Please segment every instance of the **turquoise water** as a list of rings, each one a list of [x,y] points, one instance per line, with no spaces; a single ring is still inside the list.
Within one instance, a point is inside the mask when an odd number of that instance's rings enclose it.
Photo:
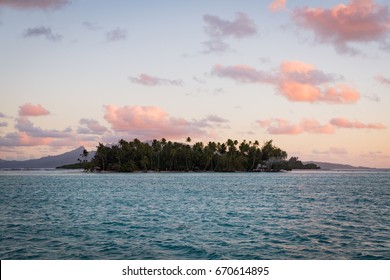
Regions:
[[[390,172],[352,172],[320,171],[277,173],[204,173],[90,174],[72,171],[0,171],[0,259],[7,259],[390,259]]]

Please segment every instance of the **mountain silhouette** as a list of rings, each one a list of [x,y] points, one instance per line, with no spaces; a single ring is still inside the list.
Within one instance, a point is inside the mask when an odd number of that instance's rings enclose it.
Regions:
[[[76,149],[59,155],[42,157],[43,158],[20,161],[14,161],[0,160],[0,169],[20,169],[51,168],[55,168],[64,165],[77,163],[80,156],[83,152],[85,148],[82,146]],[[93,156],[95,152],[91,152],[88,157],[89,161]]]

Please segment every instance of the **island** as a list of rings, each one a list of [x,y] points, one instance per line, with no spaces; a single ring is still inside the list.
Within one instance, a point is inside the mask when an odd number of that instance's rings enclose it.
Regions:
[[[155,139],[151,141],[142,142],[138,139],[127,141],[123,139],[119,140],[117,144],[109,145],[99,144],[92,160],[87,161],[89,151],[85,150],[80,154],[79,163],[74,165],[62,166],[62,168],[83,168],[87,171],[146,172],[152,171],[157,172],[167,171],[192,172],[235,172],[239,171],[252,172],[278,172],[283,170],[302,169],[320,169],[317,165],[311,163],[307,164],[302,163],[297,157],[292,157],[287,161],[287,152],[278,147],[273,144],[273,140],[265,141],[261,146],[259,140],[251,141],[243,140],[241,143],[236,140],[229,139],[225,142],[217,142],[211,141],[206,144],[202,142],[196,142],[191,145],[192,139],[188,136],[184,143],[168,141],[164,138],[160,140]]]

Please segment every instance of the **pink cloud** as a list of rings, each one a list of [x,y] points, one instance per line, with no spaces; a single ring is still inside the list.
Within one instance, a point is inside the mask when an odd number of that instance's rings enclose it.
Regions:
[[[229,78],[239,82],[250,83],[265,83],[274,85],[276,90],[288,100],[298,102],[322,102],[334,104],[344,104],[353,103],[359,100],[360,96],[359,92],[344,84],[339,84],[329,85],[339,79],[334,75],[325,73],[317,69],[313,65],[298,61],[287,61],[280,64],[279,72],[273,73],[265,72],[246,65],[223,66],[218,64],[214,66],[211,72],[214,75],[223,78]]]
[[[385,77],[381,75],[377,75],[375,78],[376,80],[383,84],[390,85],[390,78],[385,78]]]
[[[290,81],[286,80],[288,81],[283,81],[280,86],[281,93],[289,100],[291,101],[306,102],[315,102],[320,100],[321,98],[321,90],[316,87],[312,85],[308,84],[300,83],[294,81]]]
[[[0,6],[4,6],[13,8],[22,9],[58,9],[70,3],[70,1],[66,0],[0,0]]]
[[[178,86],[182,86],[183,83],[182,80],[172,80],[160,78],[148,75],[143,73],[144,74],[140,74],[139,77],[129,77],[130,81],[132,81],[134,83],[140,84],[146,86],[168,85]]]
[[[40,104],[36,105],[32,105],[31,103],[27,103],[19,107],[19,116],[41,116],[50,114],[50,112],[44,108]]]
[[[330,124],[340,128],[360,129],[384,129],[387,127],[382,124],[378,123],[371,123],[365,124],[359,121],[351,121],[345,118],[333,118],[332,120],[331,118]]]
[[[280,66],[281,72],[286,73],[308,73],[316,69],[315,68],[313,65],[309,64],[299,61],[284,61],[286,62],[282,62]]]
[[[112,105],[106,105],[104,118],[109,122],[116,135],[121,135],[125,134],[129,137],[140,138],[144,140],[148,140],[162,137],[174,139],[182,139],[185,137],[190,136],[195,138],[208,134],[196,121],[191,121],[181,118],[172,117],[166,112],[160,108],[155,106],[129,106],[119,107]],[[211,117],[212,121],[216,121],[215,117]]]
[[[270,3],[268,7],[269,10],[273,12],[285,9],[286,5],[286,0],[272,0],[274,1]]]
[[[273,120],[268,120],[258,121],[259,125],[263,127],[266,125],[268,126],[267,131],[271,134],[284,134],[295,135],[300,134],[304,132],[303,127],[300,126],[302,125],[297,124],[293,124],[288,121],[284,119],[271,119]]]
[[[31,146],[46,145],[50,144],[51,141],[52,143],[52,139],[47,137],[42,137],[36,138],[38,137],[32,137],[25,132],[20,132],[19,135],[19,145],[22,146]]]
[[[388,6],[378,4],[371,0],[350,0],[348,4],[340,4],[329,9],[321,8],[302,8],[296,9],[293,13],[293,20],[300,26],[306,29],[312,30],[319,41],[333,44],[338,52],[354,54],[359,52],[348,46],[349,43],[376,42],[382,42],[390,33],[390,12]]]
[[[279,85],[282,94],[291,101],[310,102],[322,102],[338,104],[349,103],[353,103],[359,100],[360,94],[355,90],[344,84],[338,84],[334,86],[328,86],[327,84],[334,81],[335,79],[332,75],[326,74],[316,69],[313,65],[304,63],[299,61],[288,61],[282,63],[280,67],[280,74],[282,78]]]
[[[300,83],[306,83],[314,85],[318,85],[326,83],[334,82],[336,80],[340,78],[333,74],[327,74],[322,71],[317,69],[314,65],[305,63],[300,61],[285,61],[280,64],[280,68],[279,73],[276,75],[283,78],[278,80],[287,80],[294,81]]]
[[[87,136],[80,134],[76,134],[70,127],[63,130],[44,129],[36,126],[26,117],[21,117],[16,119],[15,132],[9,133],[0,138],[0,146],[11,147],[18,147],[22,146],[29,147],[39,146],[62,147],[74,147],[75,145],[79,145],[87,143],[91,146],[94,146],[100,139],[95,136]]]
[[[81,127],[88,135],[80,132],[80,127],[77,133],[69,127],[62,130],[47,129],[36,126],[28,117],[48,115],[49,111],[44,108],[40,105],[33,105],[30,103],[22,105],[19,109],[19,117],[15,119],[15,131],[0,137],[0,146],[15,148],[23,146],[24,147],[46,146],[53,147],[74,147],[75,145],[86,144],[93,146],[100,141],[99,137],[109,133],[108,129],[98,123],[97,121],[89,119],[81,119],[79,123],[85,127]],[[2,126],[0,122],[0,127]]]
[[[364,129],[383,129],[387,128],[382,124],[378,123],[371,123],[365,124],[359,121],[352,122],[345,118],[334,118],[329,121],[329,123],[324,124],[320,124],[317,120],[311,119],[304,119],[299,122],[295,124],[285,119],[276,118],[274,119],[258,120],[257,123],[260,127],[266,128],[267,132],[271,134],[297,135],[302,133],[323,134],[331,134],[335,132],[336,128]]]
[[[303,119],[299,124],[294,124],[287,120],[283,119],[271,119],[267,120],[260,120],[256,122],[262,127],[267,127],[267,132],[271,134],[278,134],[295,135],[304,133],[321,134],[330,134],[334,133],[334,127],[329,124],[322,125],[318,121],[310,119]]]
[[[26,132],[12,132],[14,133],[9,133],[3,137],[0,137],[0,146],[9,147],[29,146],[33,146],[48,145],[53,141],[53,139],[48,137],[34,137],[30,135]]]
[[[304,83],[300,83],[293,81],[286,80],[281,83],[281,92],[287,99],[291,101],[302,102],[323,102],[335,104],[343,104],[354,103],[360,99],[360,94],[355,90],[346,85],[341,84],[333,87],[329,87],[323,90],[319,87],[310,84]]]
[[[329,103],[341,104],[344,103],[354,103],[360,99],[360,93],[355,90],[344,84],[339,84],[335,86],[327,88],[324,92],[323,97],[322,95],[322,100]]]

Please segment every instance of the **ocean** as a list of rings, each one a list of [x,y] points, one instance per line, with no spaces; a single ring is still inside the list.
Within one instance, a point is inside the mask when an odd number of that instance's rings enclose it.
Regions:
[[[7,259],[75,259],[111,259],[146,260],[195,259],[199,260],[222,259],[246,260],[257,259],[287,260],[304,259],[308,260],[357,259],[390,259],[390,171],[299,171],[275,173],[86,173],[79,171],[40,170],[36,171],[0,171],[0,259]]]

